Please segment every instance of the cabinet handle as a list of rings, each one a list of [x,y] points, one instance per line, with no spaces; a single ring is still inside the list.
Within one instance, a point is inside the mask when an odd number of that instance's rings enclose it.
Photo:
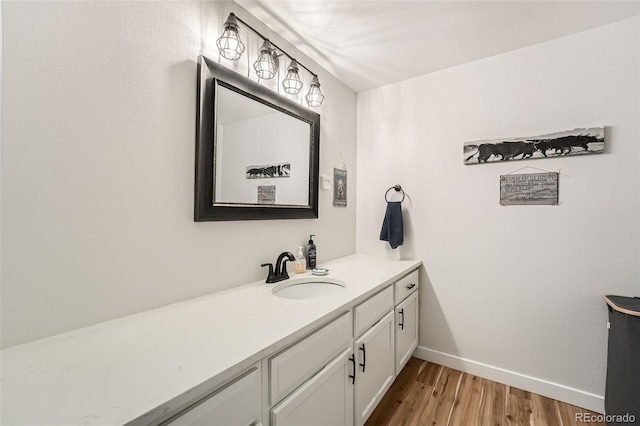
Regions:
[[[362,372],[364,373],[365,372],[366,358],[366,350],[365,345],[363,342],[360,348],[359,348],[362,352],[363,353],[362,358],[363,363],[359,364],[362,368]]]
[[[349,375],[348,377],[352,379],[352,384],[355,384],[356,369],[355,360],[355,354],[352,354],[350,358],[348,359],[352,362],[353,370],[353,375]]]
[[[412,284],[406,286],[407,289],[411,289],[415,287],[416,285],[416,283],[412,283]]]
[[[399,325],[402,331],[404,328],[404,309],[400,309],[399,314],[401,315],[402,319],[400,324]]]

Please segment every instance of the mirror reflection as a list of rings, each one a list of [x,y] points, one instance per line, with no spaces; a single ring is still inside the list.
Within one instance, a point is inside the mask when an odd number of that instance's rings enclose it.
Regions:
[[[216,91],[217,104],[216,119],[214,197],[213,203],[217,205],[232,204],[248,204],[306,206],[310,204],[309,195],[310,145],[309,140],[310,124],[297,118],[217,84]]]

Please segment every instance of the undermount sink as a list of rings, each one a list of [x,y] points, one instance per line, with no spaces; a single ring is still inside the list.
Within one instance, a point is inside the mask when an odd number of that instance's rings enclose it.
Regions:
[[[272,293],[278,297],[295,300],[312,299],[338,294],[344,290],[346,286],[344,282],[332,278],[320,277],[306,277],[298,279],[293,278],[279,284],[272,289]]]

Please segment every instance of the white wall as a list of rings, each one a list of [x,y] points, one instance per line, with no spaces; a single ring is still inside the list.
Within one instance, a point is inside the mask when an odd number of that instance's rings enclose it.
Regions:
[[[319,263],[355,252],[355,198],[350,199],[348,208],[332,208],[331,191],[320,191],[319,220],[297,220],[194,223],[193,209],[196,87],[196,58],[201,53],[218,60],[215,41],[229,12],[234,11],[319,74],[326,100],[318,111],[322,115],[320,172],[330,175],[342,152],[355,185],[356,95],[232,2],[41,2],[3,1],[4,44],[2,158],[2,348],[68,330],[264,278],[267,272],[258,265],[273,261],[281,251],[293,251],[306,242],[309,233],[317,234]],[[245,28],[243,32],[249,55],[254,58],[258,43]],[[247,67],[248,56],[233,67]]]
[[[358,174],[357,251],[420,258],[425,264],[421,294],[420,355],[587,407],[601,410],[605,376],[607,311],[602,296],[606,294],[638,295],[640,170],[639,19],[635,18],[362,93],[358,97]],[[506,137],[529,136],[579,127],[606,125],[607,148],[605,154],[463,166],[462,148],[465,141]],[[560,172],[560,206],[499,206],[499,176],[526,166]],[[387,188],[400,183],[413,200],[404,202],[407,243],[395,253],[378,239],[385,206],[382,196]]]

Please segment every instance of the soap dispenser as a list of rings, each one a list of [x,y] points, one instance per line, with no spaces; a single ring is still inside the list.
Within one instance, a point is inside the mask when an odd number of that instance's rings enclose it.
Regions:
[[[305,257],[303,253],[303,248],[304,247],[300,246],[297,254],[295,263],[294,264],[294,270],[296,274],[300,274],[305,272],[306,270],[306,261]]]
[[[312,238],[316,235],[310,235],[310,238],[306,247],[306,268],[311,270],[316,268],[316,258],[317,254],[316,247]]]

